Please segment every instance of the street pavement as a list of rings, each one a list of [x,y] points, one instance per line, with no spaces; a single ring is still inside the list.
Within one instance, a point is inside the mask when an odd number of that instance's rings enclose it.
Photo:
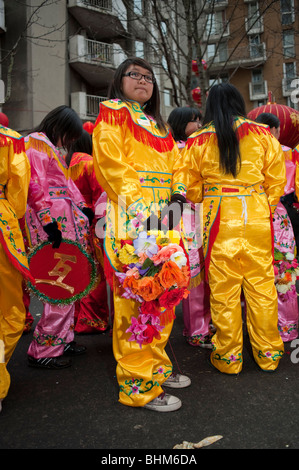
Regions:
[[[140,408],[127,407],[118,403],[118,387],[115,374],[115,362],[112,351],[112,339],[109,331],[101,334],[76,335],[76,342],[88,346],[87,354],[73,358],[72,367],[60,371],[36,369],[28,366],[26,353],[32,338],[33,330],[21,338],[9,364],[11,387],[0,414],[0,449],[36,449],[97,450],[96,456],[125,454],[125,450],[135,455],[140,448],[145,452],[166,452],[184,441],[196,443],[209,436],[220,435],[222,439],[198,451],[201,459],[203,450],[240,449],[299,449],[299,339],[297,345],[285,344],[285,353],[276,372],[272,374],[260,371],[253,360],[247,334],[244,330],[244,362],[242,372],[237,376],[229,376],[212,369],[207,362],[208,350],[188,345],[182,334],[183,329],[182,310],[178,308],[175,323],[167,349],[175,370],[189,376],[193,382],[189,388],[169,391],[181,398],[183,405],[180,410],[168,413],[160,413]],[[35,326],[41,312],[41,303],[33,298],[31,304],[31,312],[35,318]],[[191,456],[192,449],[184,452]]]

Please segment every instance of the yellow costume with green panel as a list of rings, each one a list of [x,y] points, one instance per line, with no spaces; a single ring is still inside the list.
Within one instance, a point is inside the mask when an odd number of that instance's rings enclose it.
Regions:
[[[136,238],[139,231],[143,230],[143,223],[151,213],[158,213],[170,201],[172,189],[172,171],[179,152],[170,132],[161,132],[153,119],[145,114],[137,102],[125,102],[118,100],[110,100],[101,103],[98,118],[93,133],[93,145],[95,173],[100,184],[107,194],[106,227],[104,246],[106,262],[105,274],[110,281],[114,278],[113,273],[123,269],[118,257],[122,240]],[[131,333],[126,333],[133,315],[137,315],[138,305],[135,301],[121,297],[118,287],[114,281],[114,304],[113,349],[117,364],[117,377],[120,389],[119,402],[131,406],[143,406],[162,392],[161,385],[172,372],[172,364],[164,350],[172,327],[173,319],[169,320],[162,332],[159,340],[154,338],[152,343],[140,347],[135,341],[128,341]]]
[[[241,162],[241,168],[236,178],[229,174],[225,174],[219,170],[219,152],[215,129],[212,124],[206,126],[189,138],[175,169],[173,181],[188,186],[187,198],[196,203],[203,200],[203,246],[206,270],[211,291],[210,303],[213,324],[216,328],[216,333],[213,337],[213,351],[211,355],[211,363],[221,371],[227,373],[240,373],[243,361],[242,350],[243,345],[242,318],[240,295],[243,288],[247,307],[247,325],[255,361],[264,370],[275,370],[284,350],[278,330],[277,292],[274,283],[272,221],[271,217],[280,198],[283,194],[286,181],[284,158],[279,142],[272,136],[265,126],[243,118],[237,118],[234,123],[239,139]]]

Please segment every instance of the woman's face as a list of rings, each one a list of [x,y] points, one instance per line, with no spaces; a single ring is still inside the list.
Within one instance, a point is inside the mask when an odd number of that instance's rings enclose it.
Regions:
[[[138,80],[134,79],[129,76],[123,76],[122,81],[122,89],[123,93],[127,99],[131,100],[136,101],[142,106],[151,98],[153,91],[153,83],[147,82],[143,76]],[[131,64],[126,71],[126,74],[130,72],[137,72],[147,76],[152,76],[151,72],[144,68],[137,65]]]
[[[193,121],[188,122],[185,129],[185,133],[187,137],[188,137],[196,131],[201,127],[201,123],[199,118],[195,119],[191,120]]]

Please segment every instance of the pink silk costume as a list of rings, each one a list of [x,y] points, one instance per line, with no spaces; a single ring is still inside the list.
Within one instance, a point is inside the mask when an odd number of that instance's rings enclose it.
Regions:
[[[102,256],[98,261],[98,275],[99,281],[95,288],[85,297],[75,305],[75,332],[80,333],[92,333],[104,331],[107,329],[109,318],[109,313],[107,299],[107,293],[106,282],[103,267],[100,263],[102,260]],[[68,176],[73,180],[83,196],[88,207],[95,211],[95,204],[103,192],[103,190],[97,180],[95,175],[92,156],[85,153],[78,152],[73,154],[68,170]],[[94,245],[95,237],[94,223],[90,229],[90,245],[93,257],[97,259],[96,254],[99,248],[97,245]]]
[[[78,242],[88,249],[89,225],[88,220],[81,209],[87,206],[82,195],[73,181],[67,178],[67,168],[64,160],[57,149],[51,142],[44,133],[33,133],[25,138],[26,151],[31,167],[31,178],[29,188],[28,204],[26,212],[25,220],[29,246],[34,247],[47,239],[47,235],[43,229],[45,225],[53,221],[57,221],[58,227],[62,233],[62,237]],[[66,344],[74,340],[74,303],[67,305],[44,303],[43,313],[34,331],[33,338],[27,353],[34,358],[55,357],[62,355]]]
[[[262,370],[275,370],[284,351],[283,343],[278,331],[277,293],[274,282],[272,221],[271,212],[273,213],[285,188],[286,178],[283,153],[280,145],[264,125],[239,117],[233,121],[239,140],[241,160],[241,168],[236,178],[229,174],[224,174],[219,167],[219,152],[215,129],[212,123],[205,126],[188,138],[185,148],[175,165],[174,183],[187,185],[187,198],[195,203],[203,200],[203,218],[204,222],[203,245],[206,272],[211,290],[210,300],[212,319],[216,332],[212,338],[213,350],[210,357],[212,364],[223,373],[236,374],[242,370],[243,362],[243,341],[242,314],[240,298],[242,287],[244,293],[247,309],[247,327],[251,343],[254,359]]]
[[[122,239],[135,238],[138,232],[143,230],[143,224],[152,211],[161,210],[170,200],[171,192],[176,190],[172,185],[172,170],[179,151],[169,131],[163,133],[158,129],[154,120],[145,114],[137,102],[126,103],[119,100],[111,100],[100,103],[99,115],[93,133],[93,153],[96,176],[107,195],[106,228],[104,244],[106,263],[105,273],[113,286],[114,298],[113,349],[117,365],[116,371],[119,388],[119,403],[134,407],[143,406],[163,392],[161,386],[172,371],[172,364],[165,351],[166,346],[173,324],[173,316],[165,320],[165,327],[161,333],[161,339],[154,338],[151,344],[143,344],[141,349],[136,341],[129,341],[130,333],[126,333],[133,315],[138,316],[138,302],[124,298],[112,273],[123,270],[118,255]]]
[[[295,279],[295,275],[289,290],[285,293],[286,284],[275,283],[278,293],[278,328],[282,339],[285,343],[298,337],[298,304]],[[295,257],[295,252],[296,246],[293,228],[286,209],[282,202],[279,202],[274,213],[273,221],[274,233],[274,245],[281,253],[288,253]],[[282,146],[283,150],[285,162],[287,181],[284,191],[285,195],[295,192],[295,181],[296,165],[292,160],[292,149]],[[277,276],[281,279],[285,277],[285,272],[282,264]],[[290,259],[289,263],[293,262]]]
[[[7,369],[7,365],[23,332],[25,317],[25,308],[23,302],[23,292],[22,285],[24,279],[34,281],[30,274],[21,230],[18,221],[25,214],[30,176],[30,165],[26,155],[23,137],[13,130],[0,126],[0,243],[0,374],[0,401],[7,396],[10,385],[10,375]]]
[[[190,293],[187,299],[183,299],[182,301],[184,328],[183,334],[190,345],[197,346],[204,343],[205,339],[210,337],[210,323],[211,319],[210,304],[210,291],[209,286],[205,279],[204,270],[204,259],[203,255],[201,230],[202,224],[202,204],[194,204],[187,199],[188,207],[184,209],[182,220],[186,238],[188,245],[188,252],[191,272]],[[177,143],[180,150],[185,147],[185,142],[179,141]]]

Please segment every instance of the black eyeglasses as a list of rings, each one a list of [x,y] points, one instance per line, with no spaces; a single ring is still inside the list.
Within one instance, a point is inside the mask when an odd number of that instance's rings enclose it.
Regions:
[[[150,75],[145,75],[138,72],[137,72],[132,71],[125,74],[123,74],[123,76],[127,76],[135,80],[140,80],[143,78],[148,83],[154,84],[155,82],[156,81],[154,76]]]

